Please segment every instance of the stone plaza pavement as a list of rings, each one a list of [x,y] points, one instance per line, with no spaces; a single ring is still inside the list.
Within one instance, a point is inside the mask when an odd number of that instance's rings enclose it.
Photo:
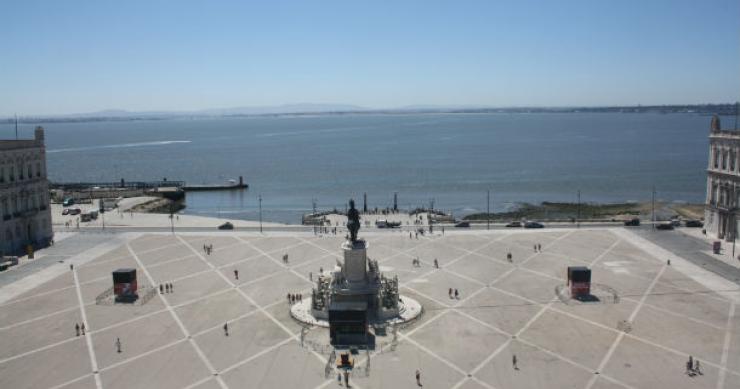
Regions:
[[[566,388],[589,389],[636,388],[740,388],[740,314],[736,314],[739,287],[707,272],[622,228],[451,232],[413,239],[398,231],[360,233],[369,243],[368,255],[380,262],[382,271],[400,276],[401,292],[424,304],[423,317],[397,332],[396,342],[380,336],[375,351],[360,353],[350,382],[354,388],[416,388],[414,373],[419,369],[424,388]],[[286,293],[309,293],[319,268],[331,269],[340,257],[341,237],[294,233],[220,233],[182,234],[133,234],[125,242],[70,271],[67,262],[61,275],[0,302],[0,388],[321,388],[338,386],[335,372],[326,370],[329,353],[327,329],[310,328],[302,338],[300,326],[289,315]],[[95,301],[111,284],[111,270],[137,267],[140,286],[150,287],[171,281],[175,292],[155,295],[143,305],[113,305]],[[566,266],[583,264],[593,269],[593,282],[616,290],[620,299],[578,304],[561,300],[554,290],[565,284]],[[689,354],[701,361],[703,375],[689,376],[684,370]],[[75,336],[75,323],[85,323],[85,336]],[[460,299],[449,298],[448,288],[459,289]],[[207,256],[202,245],[213,244],[214,252]],[[116,351],[116,338],[121,339],[122,353]],[[535,243],[542,244],[542,253],[533,252]],[[412,266],[412,259],[419,257],[422,267]],[[512,368],[512,356],[517,355],[518,369]],[[228,321],[229,337],[222,329]],[[441,269],[432,266],[437,257]]]

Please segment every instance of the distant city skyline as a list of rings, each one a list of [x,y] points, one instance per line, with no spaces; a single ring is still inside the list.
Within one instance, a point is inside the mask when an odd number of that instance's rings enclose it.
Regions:
[[[609,2],[578,1],[498,3],[480,0],[462,3],[409,1],[385,5],[332,1],[313,3],[216,1],[204,2],[12,2],[5,5],[0,31],[0,117],[79,114],[113,109],[132,111],[186,111],[308,103],[353,105],[374,110],[414,106],[465,106],[488,107],[538,106],[613,106],[720,103],[740,101],[740,1],[694,1]]]

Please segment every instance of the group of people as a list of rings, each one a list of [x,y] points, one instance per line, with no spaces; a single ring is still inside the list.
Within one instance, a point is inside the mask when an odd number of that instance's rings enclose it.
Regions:
[[[459,293],[458,289],[449,288],[448,293],[450,299],[454,298],[455,299],[459,299]]]
[[[415,267],[421,267],[420,260],[417,258],[413,258],[412,261],[412,266]]]
[[[686,374],[693,377],[694,376],[698,374],[699,375],[703,375],[703,372],[701,371],[701,367],[700,363],[698,359],[693,359],[693,357],[689,356],[688,360],[686,363]]]
[[[289,293],[287,296],[288,303],[290,304],[294,304],[297,302],[301,302],[302,300],[302,294],[298,293],[299,294],[293,294]]]
[[[83,323],[79,324],[77,323],[75,324],[76,336],[84,335],[83,336],[85,335],[86,328],[85,330],[85,324]]]
[[[534,247],[534,251],[535,253],[540,252],[542,252],[542,245],[538,243],[533,246]]]
[[[204,244],[203,247],[204,252],[208,255],[210,255],[212,253],[213,249],[213,244],[208,245]]]
[[[173,283],[165,283],[159,285],[160,294],[169,293],[174,293]]]

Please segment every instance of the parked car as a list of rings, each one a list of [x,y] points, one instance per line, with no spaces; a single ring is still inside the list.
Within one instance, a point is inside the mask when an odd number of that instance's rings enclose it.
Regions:
[[[624,224],[626,226],[639,226],[640,224],[640,219],[638,218],[632,218],[632,219],[625,221]]]
[[[509,223],[504,227],[522,227],[522,223],[518,221],[513,221]]]
[[[524,228],[544,228],[544,225],[538,222],[530,221],[526,223],[525,222]]]
[[[62,204],[65,207],[70,206],[75,204],[75,202],[73,198],[64,198]]]
[[[454,225],[454,227],[463,228],[468,228],[470,227],[470,223],[466,221],[460,221]]]
[[[671,219],[670,223],[675,227],[677,227],[681,225],[680,219],[674,218],[675,219]]]
[[[688,227],[700,228],[703,227],[703,222],[699,220],[689,220],[685,221],[685,226]]]
[[[80,208],[72,208],[68,209],[68,215],[78,215],[82,212]]]
[[[661,230],[672,230],[674,229],[674,225],[670,222],[664,222],[666,223],[661,223],[656,225],[656,229]]]
[[[218,225],[218,229],[221,230],[233,230],[234,228],[233,224],[229,222],[226,222],[219,226]]]
[[[63,209],[62,214],[63,215],[68,215],[69,213],[69,209]]]

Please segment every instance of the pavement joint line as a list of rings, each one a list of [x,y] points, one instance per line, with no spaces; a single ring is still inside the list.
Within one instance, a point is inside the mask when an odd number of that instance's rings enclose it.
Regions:
[[[111,325],[99,329],[88,331],[92,334],[97,334],[114,328],[133,323],[146,318],[157,315],[167,311],[167,308],[163,308],[158,310],[139,316],[123,321],[117,322]]]
[[[0,303],[5,303],[22,294],[30,291],[57,278],[65,273],[67,266],[57,262],[48,264],[41,269],[34,272],[1,287],[0,288]],[[113,245],[119,245],[132,235],[129,234],[121,234],[101,243],[96,244],[91,247],[86,246],[84,250],[75,254],[70,258],[66,258],[64,262],[75,264],[80,266],[93,260],[102,254],[110,251]]]
[[[724,368],[719,371],[716,389],[723,389],[726,373],[726,369],[729,350],[731,342],[732,330],[732,322],[735,312],[736,304],[732,301],[729,309],[725,332],[725,336],[723,344],[723,348],[721,357],[720,361],[720,365]]]
[[[428,320],[423,322],[418,325],[413,327],[410,331],[406,332],[406,336],[410,336],[414,334],[416,332],[422,329],[433,322],[441,316],[445,315],[451,311],[446,309],[441,311],[437,314]]]
[[[78,377],[52,387],[49,388],[52,389],[59,389],[73,384],[85,379],[89,377],[92,377],[93,375],[92,373],[88,373],[86,374]]]
[[[574,361],[563,355],[548,349],[537,344],[530,340],[520,337],[518,333],[517,335],[512,334],[493,325],[477,318],[465,312],[459,311],[458,312],[473,321],[509,337],[509,341],[506,342],[501,346],[504,347],[512,342],[515,338],[522,343],[547,353],[559,359],[588,372],[593,373],[594,369]],[[613,378],[614,382],[626,387],[630,386]]]
[[[179,245],[179,243],[171,243],[149,249],[146,249],[141,251],[137,251],[137,255],[142,256],[140,255],[160,250],[167,248],[170,248],[175,247]]]
[[[441,304],[444,308],[453,308],[445,303],[442,303],[435,298],[430,297],[408,286],[412,281],[421,277],[425,277],[426,275],[431,274],[440,269],[435,268],[423,274],[413,278],[406,282],[399,285],[399,288],[406,288],[416,293],[420,294],[426,298]],[[419,329],[439,319],[444,313],[436,315],[410,331],[409,335],[415,332]],[[470,254],[464,254],[450,261],[445,267],[450,266]],[[482,246],[487,247],[509,235],[504,233],[504,235]],[[459,301],[462,303],[466,301],[473,296],[472,294]],[[512,268],[501,276],[502,277],[516,269]]]
[[[300,278],[313,284],[313,281],[306,276],[298,272],[293,268],[297,267],[304,266],[308,264],[316,262],[328,256],[326,255],[308,261],[296,264],[292,266],[282,263],[272,256],[271,253],[279,251],[280,249],[270,252],[266,252],[262,250],[248,242],[243,241],[250,245],[256,250],[263,253],[264,256],[271,260],[279,266],[287,270]],[[237,238],[241,240],[241,236]],[[277,273],[281,271],[276,271]]]
[[[661,348],[662,349],[677,353],[677,354],[680,353],[676,351],[656,344],[654,344],[648,341],[647,344],[652,344]],[[729,374],[733,374],[737,375],[737,373],[725,368],[719,368],[720,372],[724,374],[724,373],[729,371],[731,373]],[[476,294],[485,290],[486,289],[482,288],[477,290],[474,294]],[[562,312],[555,308],[549,308],[553,311],[562,313]],[[87,374],[81,377],[79,379],[83,379],[89,376],[91,374]],[[651,307],[651,304],[645,302],[645,306]],[[530,271],[535,272],[537,272],[530,269],[524,268],[526,271]],[[635,301],[634,300],[629,298],[625,298],[625,300],[631,301]],[[605,379],[611,381],[610,377],[604,376]],[[717,299],[723,301],[728,301],[724,299],[717,297]],[[631,336],[628,334],[627,336],[631,338],[635,338],[637,337]],[[280,303],[280,301],[276,301],[276,302],[271,304],[276,304]],[[637,340],[643,342],[644,342],[644,340],[637,338]],[[88,282],[86,283],[80,283],[80,285],[86,284],[92,282]],[[709,366],[714,365],[711,363],[707,363]],[[92,331],[90,332],[94,334],[97,331]],[[476,378],[472,377],[471,380],[476,380]],[[613,329],[600,325],[606,328],[613,330]],[[709,293],[714,293],[714,291],[709,291],[711,292],[706,292]],[[455,273],[451,271],[450,270],[451,274],[455,274]],[[496,258],[491,258],[492,260],[496,260]],[[64,288],[62,289],[67,289],[72,287],[67,287],[69,288]],[[106,277],[101,277],[101,279],[104,278],[108,278]],[[424,239],[430,240],[432,240],[428,238]],[[274,251],[278,252],[280,249]],[[477,253],[476,253],[476,255],[482,255]],[[556,278],[551,276],[550,276],[550,278]],[[456,308],[452,308],[456,310],[457,310],[457,306]],[[213,379],[210,377],[208,377],[208,379]],[[520,296],[516,296],[520,298],[522,297]],[[417,248],[415,247],[410,250]],[[305,265],[303,264],[302,264],[298,266]],[[681,288],[676,287],[680,290]],[[578,318],[582,320],[584,319],[580,318]],[[14,327],[17,323],[13,325]],[[618,384],[620,383],[616,382],[614,382]],[[48,292],[43,292],[46,293],[50,293]],[[541,303],[537,303],[538,305]],[[331,380],[328,381],[331,382]],[[516,269],[511,269],[514,270]],[[256,311],[251,311],[254,312]]]
[[[101,255],[92,261],[83,265],[78,266],[80,269],[84,269],[93,268],[97,266],[107,264],[111,262],[114,262],[126,259],[134,259],[129,255],[117,257],[110,259],[100,259]]]
[[[92,335],[88,332],[84,332],[83,336],[84,336],[88,351],[91,364],[91,368],[93,372],[97,389],[102,389],[102,383],[98,371],[99,371],[96,357],[92,342]],[[79,306],[83,326],[90,328],[87,318],[80,285],[76,270],[73,270],[73,274]]]
[[[264,349],[250,356],[227,367],[221,370],[219,374],[225,374],[254,360],[285,345],[293,341],[295,337],[291,336],[284,339],[275,344]]]
[[[519,337],[524,332],[543,314],[557,301],[559,301],[557,297],[553,297],[547,304],[542,305],[541,309],[532,317],[511,337],[505,342],[506,346],[510,343],[514,337]],[[501,352],[503,351],[504,347],[500,347],[485,359],[470,372],[471,376],[475,374],[487,364]],[[562,235],[554,240],[546,244],[545,247],[548,247],[563,238],[571,234],[574,231],[572,231]],[[602,257],[608,253],[613,247],[615,247],[619,240],[617,240],[614,244],[604,251],[594,262],[598,261]],[[520,264],[517,268],[519,268],[538,254],[534,253]],[[464,377],[456,386],[458,387],[468,379],[468,377]]]
[[[710,290],[714,288],[707,285],[707,280],[702,275],[709,275],[711,278],[718,279],[720,283],[730,284],[734,287],[737,286],[737,282],[733,282],[721,276],[722,275],[704,268],[687,259],[680,256],[647,239],[637,235],[633,232],[626,229],[620,229],[615,232],[629,241],[634,246],[640,249],[660,263],[664,263],[666,259],[671,259],[675,261],[675,267],[677,271],[685,276]],[[717,296],[736,303],[740,303],[740,295],[735,294],[731,296],[721,293],[717,293]],[[657,256],[656,252],[663,256],[663,260]]]
[[[216,272],[219,276],[236,290],[246,301],[252,305],[274,323],[288,334],[289,338],[298,342],[298,334],[295,334],[262,306],[260,305],[245,292],[234,284],[232,281],[221,272]],[[185,242],[188,247],[204,262],[214,270],[215,266],[205,259],[206,258],[185,241],[182,237],[178,236],[181,241]],[[257,251],[262,253],[269,258],[273,258],[271,256],[249,242],[237,236],[238,239],[246,243]],[[323,357],[317,353],[313,353],[319,360],[323,362]],[[225,387],[225,384],[219,374],[218,378],[220,383]]]
[[[536,344],[529,340],[522,338],[517,338],[518,341],[531,347],[535,348],[555,357],[581,369],[590,373],[594,372],[593,368],[587,366],[579,363],[568,358]],[[629,388],[633,388],[633,387],[621,381],[602,372],[599,372],[599,374],[593,374],[592,379],[596,379],[601,376],[608,379],[612,382],[624,387]]]
[[[210,375],[206,377],[189,385],[183,388],[186,389],[190,389],[195,388],[207,382],[215,379],[213,375]]]
[[[445,308],[450,309],[454,306],[444,302],[443,302],[435,298],[415,289],[407,285],[404,285],[403,288],[407,289],[429,300],[436,302],[436,303],[441,305]]]
[[[220,269],[232,266],[241,263],[261,257],[264,255],[259,253],[252,256],[247,257],[233,262],[228,263],[218,266],[215,267],[218,269]],[[289,250],[296,247],[301,245],[301,243],[299,243],[294,245],[288,246],[283,249],[288,250]],[[244,244],[245,246],[249,246],[243,241],[241,241],[240,244]]]
[[[630,323],[632,323],[644,304],[649,294],[655,286],[660,278],[668,267],[668,265],[664,264],[659,273],[655,277],[630,315],[627,320]],[[602,372],[605,368],[614,353],[624,337],[625,332],[620,331],[616,338],[599,364],[596,370],[598,372]],[[591,389],[596,382],[597,377],[595,374],[588,382],[585,387],[585,389]]]
[[[619,330],[591,320],[557,308],[549,307],[549,310],[569,317],[578,320],[588,323],[606,330],[617,333],[621,332]],[[625,336],[636,341],[658,348],[676,355],[683,356],[691,354],[689,353],[674,349],[632,334],[625,334]],[[523,296],[518,295],[506,290],[491,285],[489,288],[510,296],[526,301],[534,305],[544,305],[544,303],[533,300]],[[704,363],[715,368],[722,369],[720,366],[710,361],[705,361]],[[729,373],[740,377],[740,373],[727,368],[725,370]]]
[[[424,346],[419,343],[413,339],[399,332],[399,336],[419,349],[425,352],[436,359],[437,359],[453,369],[462,375],[467,377],[467,373],[463,369],[441,356]]]
[[[163,294],[157,294],[161,299],[187,339],[209,371],[215,373],[216,371],[196,342],[191,337],[189,332],[180,319],[176,312],[169,303]],[[132,249],[129,243],[127,241],[126,246],[152,285],[156,285],[153,278],[147,269]],[[224,382],[220,377],[216,377],[222,389],[226,389],[228,388]]]
[[[79,339],[77,337],[69,338],[31,350],[5,358],[0,360],[0,364],[3,364],[19,358],[21,358],[32,354],[50,349],[60,345],[72,342]]]
[[[720,330],[724,330],[725,328],[690,316],[665,309],[649,303],[645,302],[644,305],[651,308],[674,316],[681,317],[688,320]],[[560,278],[538,271],[526,268],[522,268],[520,269],[531,273],[537,275],[554,280],[562,281]],[[639,303],[639,300],[636,300],[628,296],[642,296],[642,294],[637,295],[620,295],[620,299],[631,302]],[[662,294],[655,294],[651,293],[650,296],[660,295]],[[696,294],[691,292],[687,290],[687,294]],[[726,303],[726,300],[722,299],[721,301]]]
[[[46,319],[50,317],[79,309],[79,305],[75,305],[70,307],[43,315],[19,322],[14,323],[3,327],[0,327],[0,331],[8,330],[16,327],[34,322],[39,320]]]
[[[295,334],[266,309],[260,305],[245,292],[239,288],[236,288],[243,298],[253,305],[272,321],[287,333],[291,337],[289,338],[299,342],[299,334]],[[238,239],[243,241],[259,252],[271,259],[278,261],[269,254],[265,252],[250,242],[245,240],[241,237],[237,236]],[[324,362],[324,357],[311,349],[311,352],[319,361]],[[229,284],[234,285],[223,273],[219,272],[222,278]],[[289,269],[294,273],[305,280],[305,276],[302,276],[294,270]],[[199,254],[199,255],[205,262],[205,258]]]
[[[183,337],[171,342],[166,344],[133,356],[117,362],[100,369],[100,372],[102,372],[113,369],[117,367],[142,358],[153,354],[166,349],[188,341],[188,337]]]
[[[171,264],[176,262],[183,261],[192,257],[196,257],[193,255],[189,255],[181,257],[176,257],[171,259],[150,264],[147,266],[151,269],[154,268],[158,268],[167,265]]]
[[[662,308],[646,302],[645,301],[644,305],[651,308],[674,316],[681,317],[688,320],[720,330],[725,330],[725,328],[690,316]],[[522,267],[520,269],[531,273],[537,275],[558,281],[562,281],[562,279],[536,270]],[[479,283],[481,282],[453,271],[445,270],[452,274],[468,280]],[[631,298],[630,297],[620,296],[621,299],[639,304],[639,301]],[[490,284],[496,283],[494,281]],[[642,297],[642,294],[638,295]],[[722,300],[724,302],[728,301]]]
[[[720,326],[703,320],[697,319],[691,316],[660,307],[646,302],[644,302],[644,306],[648,307],[655,310],[672,316],[679,317],[703,325],[719,330],[724,331],[727,327]],[[620,296],[620,299],[631,302],[635,303],[639,303],[640,301],[630,297],[626,297]],[[651,297],[655,294],[650,294]]]

